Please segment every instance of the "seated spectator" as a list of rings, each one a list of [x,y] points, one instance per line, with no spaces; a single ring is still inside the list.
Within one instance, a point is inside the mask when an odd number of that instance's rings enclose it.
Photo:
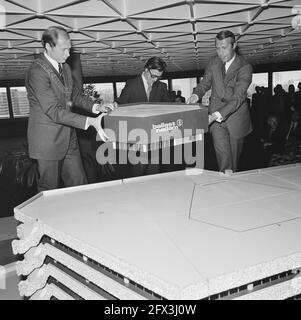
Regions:
[[[182,93],[180,89],[179,91],[178,89],[177,94],[175,98],[175,101],[178,97],[178,101],[181,100],[180,102],[185,103],[186,101],[185,97],[182,96]]]
[[[265,161],[265,165],[268,165],[273,154],[283,153],[284,139],[283,131],[279,125],[279,121],[275,115],[273,115],[269,117],[267,121],[267,125],[264,137],[261,141],[263,145],[265,156],[264,155]]]
[[[292,121],[288,124],[287,129],[285,133],[285,141],[283,149],[281,152],[272,154],[269,162],[269,166],[275,166],[291,164],[296,163],[301,163],[301,130],[300,117],[297,111],[292,114]]]
[[[176,95],[176,91],[172,90],[174,91],[171,91],[170,100],[171,102],[175,102]]]
[[[283,134],[277,125],[277,121],[274,120],[277,119],[273,116],[269,118],[269,124],[268,139],[264,141],[265,155],[265,165],[270,166],[276,166],[289,164],[301,162],[301,131],[300,118],[298,113],[294,112],[292,116],[292,121],[287,127]]]
[[[178,103],[182,103],[182,101],[181,97],[177,96],[176,95],[174,102]]]

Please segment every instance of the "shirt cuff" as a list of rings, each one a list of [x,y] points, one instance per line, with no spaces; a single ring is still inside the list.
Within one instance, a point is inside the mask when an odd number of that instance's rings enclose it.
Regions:
[[[199,101],[199,96],[197,94],[193,93],[192,96],[193,97],[195,97],[197,103],[198,99]]]
[[[97,106],[100,104],[95,103],[92,107],[92,113],[94,114],[96,114],[101,113],[99,112],[101,111],[97,110]]]
[[[219,114],[221,113],[217,111],[212,114],[216,115],[217,118],[216,121],[219,122],[219,123],[223,121],[223,118],[221,114]]]
[[[85,126],[84,130],[87,130],[89,126],[88,120],[88,116],[86,119]]]

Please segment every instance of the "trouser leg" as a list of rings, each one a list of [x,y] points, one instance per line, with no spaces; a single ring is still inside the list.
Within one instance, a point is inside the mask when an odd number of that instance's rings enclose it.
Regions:
[[[38,187],[38,192],[54,189],[58,188],[60,185],[60,161],[56,160],[49,160],[37,159],[39,176],[37,189]]]
[[[233,170],[232,155],[231,149],[230,138],[229,133],[227,128],[221,124],[215,122],[211,126],[210,130],[212,134],[213,142],[217,160],[219,171],[223,172],[226,170]]]
[[[69,147],[66,155],[62,161],[62,165],[61,174],[63,182],[65,187],[69,187],[74,186],[86,184],[88,183],[85,172],[83,166],[78,144],[76,135],[74,130],[72,131]]]
[[[236,172],[238,168],[239,162],[240,157],[242,152],[244,140],[244,138],[241,138],[237,139],[233,137],[230,136],[231,153],[232,155],[233,172]]]

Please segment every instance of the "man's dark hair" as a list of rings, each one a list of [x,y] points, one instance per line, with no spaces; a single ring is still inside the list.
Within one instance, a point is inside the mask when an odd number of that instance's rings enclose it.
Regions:
[[[161,71],[165,72],[166,68],[166,62],[160,58],[158,57],[152,57],[146,62],[145,67],[145,68],[150,69],[155,69],[161,72]]]
[[[227,30],[223,30],[221,31],[216,35],[216,39],[221,40],[228,38],[232,38],[231,39],[232,46],[235,42],[235,36],[231,31]]]
[[[47,42],[52,48],[56,45],[59,35],[62,34],[69,38],[69,36],[67,32],[63,27],[57,26],[51,26],[43,32],[42,39],[42,45],[45,49]]]

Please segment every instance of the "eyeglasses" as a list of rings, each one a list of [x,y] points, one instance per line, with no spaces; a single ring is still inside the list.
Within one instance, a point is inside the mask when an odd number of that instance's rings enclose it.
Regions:
[[[161,79],[162,77],[162,75],[158,76],[159,75],[155,75],[149,70],[151,69],[148,69],[149,73],[151,77],[151,78],[156,79]]]

